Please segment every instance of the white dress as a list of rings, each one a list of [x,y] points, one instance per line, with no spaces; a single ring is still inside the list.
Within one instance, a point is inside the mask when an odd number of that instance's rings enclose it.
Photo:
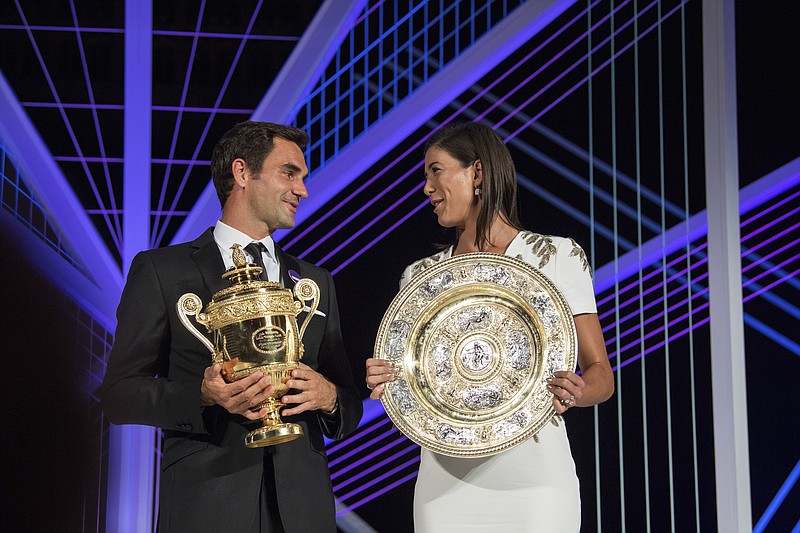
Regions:
[[[580,528],[580,499],[578,482],[563,419],[558,415],[552,424],[547,424],[536,436],[506,451],[489,457],[470,459],[448,457],[422,449],[420,466],[414,495],[414,520],[416,533],[441,532],[577,532]],[[506,255],[523,259],[538,269],[553,281],[568,301],[573,314],[597,313],[589,264],[583,251],[572,239],[541,235],[523,231],[518,234],[508,247]],[[418,261],[406,268],[401,281],[401,288],[423,270],[451,256],[452,247],[435,255]]]

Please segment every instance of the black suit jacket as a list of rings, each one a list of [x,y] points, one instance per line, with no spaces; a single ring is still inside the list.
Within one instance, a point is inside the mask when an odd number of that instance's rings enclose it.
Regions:
[[[216,405],[202,410],[199,403],[202,374],[212,361],[210,351],[183,326],[177,314],[176,303],[184,293],[196,293],[206,306],[214,293],[230,285],[220,277],[225,268],[210,228],[193,242],[142,252],[134,258],[117,312],[117,330],[100,393],[103,410],[113,423],[150,425],[163,429],[159,518],[159,531],[219,532],[245,530],[259,511],[259,498],[265,454],[272,454],[280,513],[287,532],[336,531],[333,496],[322,434],[334,439],[341,439],[356,428],[363,412],[359,394],[354,385],[340,330],[338,309],[332,276],[325,270],[283,253],[276,246],[284,287],[293,288],[294,282],[287,273],[293,269],[303,278],[311,278],[319,285],[321,294],[318,310],[326,316],[313,315],[303,336],[304,354],[301,360],[337,386],[339,411],[330,417],[315,411],[283,419],[301,424],[305,434],[294,441],[252,450],[244,445],[244,435],[254,427],[253,423]],[[297,317],[299,325],[306,317],[305,311]]]

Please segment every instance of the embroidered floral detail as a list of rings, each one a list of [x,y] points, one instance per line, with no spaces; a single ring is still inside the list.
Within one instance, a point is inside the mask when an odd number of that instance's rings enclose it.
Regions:
[[[584,271],[589,271],[590,276],[594,277],[587,257],[583,249],[578,245],[574,239],[570,238],[573,247],[569,255],[569,257],[577,256],[580,260]]]
[[[524,231],[522,235],[525,242],[530,245],[535,256],[540,258],[537,268],[542,269],[549,262],[552,255],[556,254],[557,249],[553,242],[551,237],[542,235],[527,231]]]
[[[412,278],[416,276],[428,268],[434,265],[440,261],[444,258],[448,251],[449,250],[444,250],[434,255],[420,260],[419,260],[412,264],[412,271],[411,276]]]

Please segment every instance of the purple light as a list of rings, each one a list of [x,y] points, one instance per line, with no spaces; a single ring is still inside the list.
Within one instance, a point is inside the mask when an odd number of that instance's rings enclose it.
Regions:
[[[401,178],[392,183],[388,188],[384,189],[379,193],[363,204],[330,232],[323,238],[313,243],[302,252],[296,256],[302,258],[315,249],[321,244],[329,239],[331,235],[336,233],[345,226],[384,196],[396,186],[402,183],[404,179],[420,168],[423,162],[419,162],[410,170],[403,174]],[[393,202],[391,208],[383,211],[377,219],[372,219],[372,224],[381,219],[389,213],[412,193],[417,192],[417,187],[421,187],[422,183],[403,196],[400,201]],[[333,254],[328,254],[321,262],[325,261]],[[334,253],[343,247],[341,245],[334,250]],[[362,227],[358,234],[363,233],[364,228]],[[347,242],[352,240],[353,236],[352,234]],[[344,205],[346,201],[338,205]],[[296,242],[295,238],[290,242]],[[306,231],[311,229],[310,227]]]
[[[66,156],[55,156],[53,159],[60,162],[81,162],[104,163],[113,163],[122,164],[126,161],[124,157],[88,157]],[[115,208],[108,211],[116,211],[116,206]]]
[[[311,210],[306,209],[298,219],[298,223],[303,222],[323,204],[327,204],[343,186],[358,177],[372,165],[377,154],[385,154],[390,146],[396,146],[394,138],[404,138],[422,123],[422,117],[432,116],[434,108],[438,112],[457,95],[468,89],[471,81],[480,77],[502,57],[505,50],[513,50],[538,32],[566,9],[572,2],[554,1],[550,4],[528,3],[522,5],[520,14],[531,16],[530,20],[523,17],[507,17],[498,41],[488,40],[488,47],[470,47],[458,62],[454,62],[443,71],[441,76],[414,93],[413,99],[409,98],[405,114],[389,113],[378,127],[371,130],[373,135],[368,143],[363,139],[356,143],[352,143],[346,152],[346,157],[338,157],[327,168],[337,178],[332,182],[315,178],[311,180],[310,189],[311,198],[306,204],[312,206]],[[455,115],[443,121],[442,126],[452,120]],[[294,244],[295,238],[287,247]],[[331,208],[337,210],[341,205]],[[321,222],[319,217],[314,223]],[[409,115],[415,118],[409,121]]]
[[[190,53],[188,65],[186,69],[180,100],[180,103],[177,115],[169,152],[169,157],[162,181],[162,185],[157,206],[157,210],[162,211],[170,174],[172,167],[172,163],[177,143],[177,138],[179,133],[185,105],[192,70],[196,54],[199,38],[199,32],[206,4],[205,0],[203,0],[200,5],[196,22],[194,36]],[[156,215],[153,225],[157,229],[161,217],[160,215]],[[151,239],[151,247],[154,244]]]
[[[768,291],[772,288],[788,280],[792,279],[800,273],[800,269],[797,269],[790,273],[789,273],[767,285],[755,291],[743,299],[743,302],[746,302],[758,296],[763,293]],[[796,259],[799,256],[795,256],[792,260]],[[775,269],[771,269],[770,272]]]
[[[774,203],[767,208],[758,211],[754,216],[750,217],[743,221],[741,223],[740,227],[742,228],[746,225],[762,217],[776,209],[793,200],[800,196],[800,191],[798,191],[793,194],[785,198],[780,201]]]
[[[246,36],[249,35],[255,22],[256,17],[264,1],[260,0],[254,9],[253,13],[232,62],[222,86],[215,101],[213,109],[207,120],[192,156],[192,160],[196,158],[204,142],[210,128],[211,124],[217,113],[220,103],[224,96],[228,85],[246,44]],[[186,171],[181,181],[172,203],[170,207],[170,211],[174,211],[190,174],[194,166],[190,166]],[[169,223],[171,216],[167,216],[160,231],[158,233],[157,238],[152,241],[152,246],[157,246],[161,241]],[[157,226],[156,222],[153,227]]]
[[[78,27],[74,26],[70,27],[58,26],[50,26],[28,25],[24,16],[20,13],[24,23],[23,25],[0,24],[0,29],[7,30],[19,30],[23,29],[27,31],[28,29],[36,31],[48,32],[89,33],[97,33],[120,34],[124,34],[124,29],[118,28],[98,28]]]
[[[344,441],[331,441],[332,445],[326,446],[326,451],[329,456],[338,452],[342,448],[348,444],[347,440],[352,440],[357,437],[354,435],[348,439]],[[368,431],[374,431],[385,425],[391,421],[387,418],[383,418]],[[335,465],[338,459],[330,462],[329,466]],[[364,419],[362,416],[362,427],[364,424]],[[374,419],[375,417],[371,418]]]
[[[617,309],[622,309],[629,305],[642,299],[653,292],[661,289],[663,284],[658,284],[632,296],[626,300],[619,302],[613,306]],[[689,269],[685,269],[678,272],[666,280],[666,284],[685,274]],[[600,320],[605,319],[616,312],[616,310],[612,309],[600,315]],[[699,267],[708,262],[707,258],[705,258],[692,265],[692,269]],[[652,272],[652,274],[657,275],[661,274],[667,267],[662,267]],[[696,282],[708,276],[704,275],[695,279],[692,281]],[[645,279],[642,279],[642,284],[644,283]],[[618,294],[622,295],[623,291]]]
[[[511,96],[530,82],[548,67],[563,56],[609,19],[613,15],[631,1],[626,0],[617,6],[608,14],[599,19],[591,28],[582,34],[559,52],[551,57],[548,61],[500,98],[476,118],[481,119],[504,102]],[[541,90],[530,97],[526,104],[536,99],[556,81],[561,79],[576,66],[584,61],[588,57],[587,53],[578,62],[557,76],[554,81],[548,84]],[[517,68],[551,41],[547,40],[510,69],[506,75]],[[498,129],[511,118],[516,116],[524,106],[519,106],[511,112],[502,120],[495,125],[493,129]],[[565,29],[584,16],[597,2],[578,15],[564,26]],[[494,85],[490,85],[485,91],[481,91],[477,96],[481,96]],[[644,9],[640,14],[648,10],[652,4]],[[511,135],[506,140],[514,137],[517,135]]]
[[[684,261],[689,254],[684,253],[671,261],[655,270],[650,272],[643,276],[641,280],[631,277],[634,280],[623,286],[616,287],[618,289],[597,302],[598,307],[606,304],[612,300],[618,295],[624,294],[630,290],[636,289],[642,283],[648,281],[653,277],[659,275],[663,268],[671,268],[676,264]],[[690,253],[694,255],[707,248],[707,242],[703,242],[701,245],[693,249]],[[695,266],[707,262],[707,258],[703,258],[701,262],[695,263]]]
[[[653,307],[662,303],[665,298],[668,299],[673,296],[684,291],[688,285],[684,283],[680,286],[663,295],[642,307],[641,310],[648,310]],[[615,321],[615,323],[603,329],[604,334],[614,328],[632,318],[636,318],[640,312],[639,308]],[[708,292],[708,287],[703,287],[693,291],[692,294],[693,299],[700,295]],[[641,301],[637,298],[633,298],[618,306],[620,309],[625,307],[629,304],[635,303]],[[708,274],[704,274],[692,280],[692,285],[707,278]],[[649,289],[652,290],[663,289],[665,285],[661,284]],[[679,303],[682,304],[687,302],[686,298]],[[605,313],[607,315],[612,313]]]
[[[330,211],[318,219],[302,232],[285,245],[288,247],[295,243],[303,236],[313,228],[352,199],[357,194],[390,168],[392,168],[397,162],[420,144],[426,140],[430,134],[419,141],[391,163],[384,169],[369,180],[341,202]],[[526,122],[526,126],[542,115],[569,94],[585,83],[589,78],[607,66],[611,60],[609,60],[600,65],[590,76],[585,78],[560,97],[552,104],[536,117]],[[637,39],[619,50],[614,57],[615,58],[632,46],[633,43],[641,39],[677,10],[682,4],[666,14],[656,23],[638,36]],[[357,252],[355,256],[349,258],[332,271],[334,273],[339,271],[356,258],[364,253],[372,247],[380,239],[388,232],[383,232],[378,238],[371,241]],[[440,125],[442,127],[457,116],[463,110],[483,94],[491,89],[492,84],[478,94]],[[573,69],[584,60],[586,56],[584,58],[575,63],[568,70],[561,73],[553,83],[547,85],[549,86],[556,81],[566,75],[566,73]],[[326,240],[341,229],[346,221],[337,226],[331,231],[322,240]],[[395,187],[399,181],[403,180],[408,173],[394,182],[390,186],[386,191]],[[519,129],[507,138],[506,142],[515,137],[522,129]],[[615,35],[629,25],[633,21],[629,21],[616,31]],[[640,12],[639,16],[652,6],[658,3],[653,1],[647,8]],[[501,98],[494,106],[498,105],[505,100]],[[504,122],[502,121],[495,126],[495,129]],[[410,215],[403,217],[402,221],[406,220]],[[514,115],[512,112],[505,120]],[[393,224],[392,229],[396,227],[399,224]],[[411,214],[419,210],[421,208],[417,208]],[[319,245],[319,242],[313,245],[315,247]],[[386,212],[384,212],[381,217],[385,216]],[[375,223],[374,219],[371,224]],[[361,228],[362,233],[364,228]],[[330,257],[331,253],[326,258]]]
[[[94,103],[90,104],[72,103],[65,103],[60,105],[65,109],[93,109],[116,110],[124,110],[124,105],[112,104],[100,104]],[[41,102],[21,102],[24,107],[41,108],[59,108],[59,103]]]
[[[781,237],[787,234],[792,233],[800,226],[800,222],[762,241],[757,245],[750,248],[740,255],[744,256],[748,255],[754,252]],[[757,230],[749,234],[747,238],[762,233],[762,229],[766,229],[771,227],[791,215],[800,210],[800,208],[791,213],[789,213],[762,226]]]
[[[155,111],[161,111],[174,112],[179,111],[203,113],[208,113],[214,111],[219,114],[227,114],[250,115],[253,111],[252,109],[238,108],[219,108],[213,109],[208,107],[186,106],[167,106],[163,105],[161,106],[154,106],[151,108]]]
[[[711,318],[705,317],[691,326],[683,329],[667,338],[663,339],[654,345],[635,355],[621,363],[617,366],[612,368],[612,372],[637,360],[670,342],[683,336],[708,322]],[[667,326],[662,326],[644,336],[644,337],[626,345],[617,352],[613,352],[609,355],[609,359],[616,357],[624,351],[632,346],[637,346],[641,344],[642,340],[646,340],[664,331],[669,327],[687,318],[690,314],[686,313],[669,322]],[[693,310],[692,315],[708,307],[709,303],[707,302],[702,304]]]
[[[253,34],[244,35],[214,32],[201,32],[198,25],[194,32],[162,30],[154,30],[152,34],[162,36],[190,37],[199,38],[204,38],[227,39],[236,40],[244,38],[245,41],[271,41],[294,42],[298,41],[300,37],[281,35],[251,35]],[[204,4],[200,9],[201,14],[204,8]]]
[[[74,162],[86,161],[87,162],[105,162],[121,164],[125,162],[125,158],[105,157],[83,157],[83,158],[71,156],[58,156],[53,159],[57,161]],[[170,159],[154,158],[150,162],[161,164],[196,164],[209,166],[210,161],[198,160]]]
[[[341,208],[347,204],[371,184],[390,170],[401,160],[421,146],[432,133],[425,136],[395,159],[389,164],[361,185],[344,199],[312,222],[308,227],[297,234],[293,238],[283,245],[283,248],[289,249],[300,240],[309,232]],[[396,186],[401,183],[408,173],[407,173],[386,188],[376,197],[368,202],[367,206],[372,204]],[[322,239],[323,242],[341,228],[343,224],[339,224],[327,233],[328,237]],[[415,168],[419,168],[422,164],[420,161]],[[297,257],[302,257],[299,253]]]
[[[645,311],[663,302],[664,298],[668,298],[686,289],[687,285],[684,284],[669,292],[666,296],[662,296],[631,312],[616,319],[614,324],[605,327],[602,332],[606,333],[630,319],[635,319],[638,315],[640,311]],[[628,306],[643,301],[641,298],[635,297],[624,302],[620,303],[617,309],[623,309]],[[700,281],[704,280],[708,277],[707,273],[693,279],[693,285]],[[647,293],[663,289],[664,285],[663,284],[652,287]],[[694,290],[694,294],[702,292],[707,292],[708,288],[702,288]],[[605,314],[607,316],[612,314],[617,311],[612,311]]]
[[[622,47],[610,58],[602,63],[587,76],[578,83],[563,93],[538,113],[527,121],[517,130],[510,134],[509,138],[514,138],[558,104],[622,54],[652,31],[660,26],[662,22],[684,6],[684,1],[664,15],[655,23],[639,34],[634,40]],[[584,58],[574,63],[574,64],[546,86],[515,109],[513,113],[517,113],[521,109],[528,105],[533,100],[572,70],[582,63]],[[591,51],[593,53],[619,33],[650,8],[660,2],[656,0],[640,11],[638,16],[621,25],[613,34],[604,40]],[[509,114],[498,126],[513,115]]]
[[[662,318],[669,315],[669,313],[689,303],[689,298],[685,298],[676,303],[646,319],[638,325],[621,332],[618,332],[615,338],[619,340],[627,336],[632,333],[643,331],[645,327]],[[693,301],[705,295],[709,292],[707,288],[692,294],[691,299]],[[694,308],[693,314],[704,306],[708,304],[704,302],[700,307]],[[629,344],[621,348],[620,352],[632,346],[634,344]],[[649,331],[643,338],[647,339],[654,333]],[[613,344],[615,340],[611,339],[605,343],[609,346]],[[664,329],[663,328],[654,330],[655,333]],[[687,317],[685,313],[682,317]]]
[[[377,238],[372,241],[366,246],[360,249],[341,263],[336,268],[331,271],[332,275],[334,275],[340,271],[372,247],[377,242],[382,239],[400,225],[423,208],[430,205],[427,200],[418,205],[417,207],[393,224],[379,235]]]
[[[629,319],[638,317],[641,311],[648,310],[657,305],[661,305],[666,297],[667,301],[670,297],[685,290],[686,284],[673,290],[665,296],[653,301],[625,316],[625,318],[617,321],[613,324],[604,328],[602,333],[606,333],[617,328]],[[703,289],[692,292],[692,299],[708,293],[708,288]],[[647,319],[642,324],[646,325],[656,319],[664,315],[663,311]],[[668,311],[674,310],[676,307],[687,303],[688,298],[686,298],[668,308]],[[617,334],[619,338],[635,330],[640,328],[636,326]],[[664,288],[662,286],[658,288]]]
[[[360,493],[392,476],[397,473],[402,471],[419,462],[419,457],[415,457],[389,470],[378,476],[373,478],[368,482],[349,492],[339,496],[339,500],[344,500],[355,495]],[[385,492],[389,488],[387,488],[382,491],[376,491],[376,493],[372,493],[373,497],[377,493]],[[358,505],[350,505],[351,510]],[[369,500],[362,500],[359,504],[364,502]],[[412,476],[416,476],[416,470]]]
[[[782,277],[781,279],[774,282],[767,287],[761,288],[742,300],[747,301],[765,292],[771,288],[793,277],[799,271],[795,271]],[[779,269],[793,261],[800,255],[790,258],[762,273],[757,277],[744,283],[744,287],[747,287],[759,279]],[[784,246],[766,258],[763,258],[760,262],[764,261],[774,254],[794,247],[798,241],[795,241]],[[616,338],[619,339],[640,328],[641,327],[636,327],[617,333]],[[666,313],[662,312],[644,321],[644,326],[663,316]],[[640,344],[641,340],[637,340],[624,346],[620,349],[620,353],[636,345]],[[687,298],[668,308],[667,313],[686,303]],[[695,299],[706,294],[709,290],[705,289],[692,295],[692,299]],[[623,320],[616,320],[617,325],[632,317],[639,311],[626,315]],[[667,296],[667,298],[684,289],[685,285],[670,292]],[[659,327],[659,329],[646,335],[645,338],[651,337],[656,333],[664,329]],[[787,233],[791,230],[786,230],[775,236],[769,240],[773,240],[779,236]],[[693,280],[693,282],[698,282],[708,276],[704,275]],[[704,304],[694,310],[696,312],[703,309],[708,304]],[[614,328],[616,325],[604,328],[604,333]],[[653,302],[644,307],[646,309],[651,307],[657,302]],[[636,300],[635,298],[624,303],[626,304]],[[607,345],[614,344],[610,340]],[[684,317],[680,317],[676,320],[680,320]],[[669,323],[673,325],[675,321]],[[747,322],[752,324],[752,320]],[[676,278],[673,275],[671,279]],[[614,356],[613,352],[610,357]]]
[[[756,261],[747,266],[742,269],[743,273],[768,261],[773,257],[795,246],[800,243],[800,239],[796,239],[784,245],[765,256],[761,257]],[[746,286],[767,274],[768,273],[773,272],[779,268],[774,266],[749,280],[745,285]],[[782,262],[781,265],[784,265],[793,260],[799,256],[794,256],[789,259]]]
[[[117,208],[109,171],[107,163],[105,159],[106,153],[102,134],[100,128],[92,85],[83,45],[83,41],[80,29],[76,33],[76,40],[78,45],[84,77],[90,104],[98,145],[102,160],[102,164],[105,176],[107,191],[108,189],[112,210]],[[70,3],[70,9],[74,26],[77,30],[79,28],[74,3]],[[118,234],[122,234],[119,217],[114,217],[114,220]]]
[[[382,212],[379,216],[373,218],[366,224],[361,226],[357,231],[353,233],[339,245],[321,259],[320,263],[324,263],[328,260],[343,248],[374,225],[385,216],[406,200],[413,194],[418,192],[417,187],[413,188],[396,201],[392,203],[390,207]],[[427,200],[423,203],[430,205]]]
[[[310,231],[351,201],[368,186],[382,176],[412,152],[417,150],[436,130],[434,130],[415,143],[375,175],[360,186],[343,200],[312,223],[305,229],[291,239],[284,247],[288,249],[296,243]],[[583,16],[589,9],[582,12],[561,28],[538,47],[495,80],[483,90],[474,96],[440,124],[437,130],[446,125],[486,93],[508,76],[517,68],[548,44]],[[356,214],[360,213],[402,182],[412,173],[421,167],[423,162],[419,162],[410,170],[405,173],[364,205],[354,214],[328,232],[326,236],[313,244],[302,253],[297,256],[302,257],[330,238],[345,226]],[[368,250],[376,241],[372,241],[367,247]]]
[[[347,453],[337,457],[335,460],[330,461],[329,466],[332,468],[356,455],[360,455],[364,450],[372,446],[382,440],[389,438],[399,431],[393,427],[389,427],[389,428]],[[365,433],[370,434],[374,434],[378,431],[380,427],[391,421],[388,417],[379,424],[371,428]],[[347,471],[347,469],[342,469],[335,474],[335,476],[339,476]],[[378,450],[383,451],[384,449]],[[374,456],[375,454],[370,455]]]
[[[388,492],[396,487],[404,484],[410,480],[416,477],[417,473],[413,472],[396,481],[384,488],[374,492],[369,496],[344,508],[337,513],[337,517],[348,513],[352,511],[374,499],[379,497]]]
[[[93,177],[83,158],[83,153],[75,134],[70,121],[66,115],[65,111],[48,69],[43,59],[41,52],[31,31],[31,27],[27,24],[27,19],[22,11],[21,7],[17,3],[18,13],[23,22],[25,30],[37,57],[50,90],[73,145],[81,160],[82,166],[95,198],[100,206],[105,207]],[[120,241],[118,220],[113,224],[106,214],[103,217],[111,237],[116,247],[120,247]],[[117,232],[114,229],[113,225],[117,226]]]
[[[418,446],[412,444],[412,445],[401,449],[390,456],[372,465],[368,468],[361,470],[357,474],[334,486],[334,491],[339,491],[348,485],[353,483],[377,470],[378,472],[384,466],[405,455],[418,449]],[[409,443],[407,438],[397,439],[402,442]]]
[[[758,245],[741,253],[743,257],[787,234],[791,233],[798,228],[800,224],[796,224],[763,241]],[[613,299],[625,293],[629,289],[640,287],[640,281],[637,279],[621,288],[616,292],[598,301],[598,307],[608,303]],[[789,248],[798,242],[794,241],[762,258],[743,269],[743,273],[757,265],[759,265],[773,256]],[[643,296],[650,293],[659,287],[652,287],[640,295],[636,295],[622,302],[616,308],[622,308],[638,300]],[[752,282],[763,277],[767,273],[771,273],[781,267],[777,266],[769,269],[766,273],[760,274],[755,278],[743,284],[746,288]],[[660,273],[664,269],[660,268],[643,277],[641,281],[645,281]],[[688,254],[683,254],[676,259],[667,264],[667,268],[685,259]],[[707,263],[707,257],[691,265],[693,269]],[[600,315],[601,320],[606,319],[617,311],[611,310]],[[707,243],[691,251],[693,255],[706,248]],[[682,270],[677,274],[670,277],[667,282],[672,281],[687,270]],[[693,279],[695,283],[708,277],[704,275]],[[744,237],[742,241],[749,239],[755,232],[751,232]],[[784,214],[781,219],[787,218]],[[760,295],[765,291],[759,291]],[[610,327],[603,329],[607,331]],[[768,225],[773,226],[774,222]],[[782,265],[787,264],[786,260]]]

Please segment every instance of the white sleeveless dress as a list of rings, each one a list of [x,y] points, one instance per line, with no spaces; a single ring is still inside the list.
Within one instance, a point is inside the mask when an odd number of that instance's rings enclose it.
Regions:
[[[417,533],[515,532],[572,533],[580,531],[580,503],[579,486],[563,419],[558,415],[535,436],[511,449],[489,457],[470,459],[448,457],[422,449],[420,466],[414,495],[414,522]],[[538,269],[554,282],[568,302],[573,314],[597,313],[590,268],[583,250],[572,239],[541,235],[524,231],[518,234],[508,247],[506,255],[523,259]],[[418,261],[406,268],[401,281],[401,288],[423,270],[451,256],[452,247],[435,255]]]

